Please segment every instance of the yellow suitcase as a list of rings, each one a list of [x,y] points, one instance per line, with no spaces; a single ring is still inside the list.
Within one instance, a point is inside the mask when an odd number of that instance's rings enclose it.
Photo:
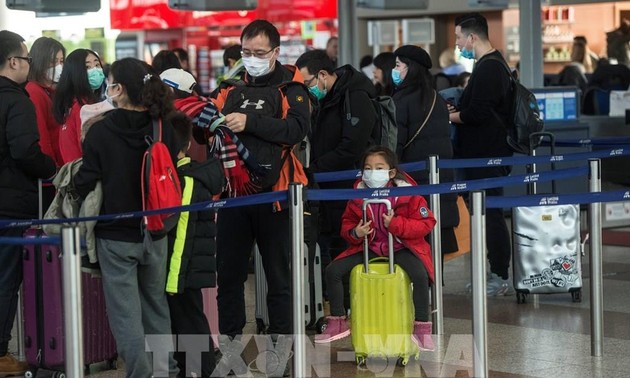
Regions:
[[[412,340],[414,313],[410,280],[406,272],[393,262],[393,236],[389,233],[389,258],[379,258],[368,261],[368,243],[366,238],[364,242],[364,264],[352,268],[350,279],[351,311],[351,332],[356,361],[360,365],[365,364],[367,358],[398,358],[398,365],[406,365],[411,357],[419,358],[419,349]],[[384,203],[391,210],[391,201],[378,199],[364,201],[363,206],[364,220],[366,207],[372,203]]]

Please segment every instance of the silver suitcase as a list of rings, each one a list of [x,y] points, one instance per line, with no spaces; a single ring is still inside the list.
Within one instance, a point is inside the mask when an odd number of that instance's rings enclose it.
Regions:
[[[570,293],[574,302],[581,302],[582,292],[580,214],[580,207],[576,204],[524,207],[516,207],[512,208],[513,264],[513,279],[518,303],[525,303],[528,294]],[[551,145],[551,155],[555,154],[555,139],[551,133],[535,133],[534,137],[549,137]],[[552,192],[555,192],[555,183],[552,183]],[[531,194],[536,191],[530,188]],[[535,155],[532,149],[531,155]]]
[[[512,218],[513,226],[513,277],[518,303],[524,303],[527,294],[565,293],[571,293],[574,302],[581,302],[582,279],[581,270],[580,215],[579,205],[556,205],[554,206],[519,207],[513,209]]]

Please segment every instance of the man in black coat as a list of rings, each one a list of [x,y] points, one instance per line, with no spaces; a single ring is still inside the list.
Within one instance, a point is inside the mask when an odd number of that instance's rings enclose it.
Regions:
[[[12,32],[4,30],[0,32],[0,219],[34,218],[38,216],[38,192],[37,180],[53,177],[56,171],[54,160],[42,153],[39,144],[39,135],[36,118],[35,108],[23,86],[27,78],[31,61],[27,48],[22,37]],[[25,362],[17,361],[7,350],[15,317],[18,301],[18,292],[22,279],[22,247],[18,245],[0,244],[0,372],[15,375],[21,375],[29,368]],[[0,228],[0,237],[21,237],[26,228]]]
[[[460,158],[478,158],[510,156],[513,154],[507,143],[507,129],[512,95],[509,75],[504,67],[504,58],[491,44],[488,38],[488,29],[487,20],[478,13],[462,15],[455,20],[456,43],[462,52],[462,56],[477,60],[468,84],[462,95],[459,110],[449,105],[450,121],[456,124],[455,155]],[[511,255],[511,246],[510,237],[504,217],[502,209],[486,209],[486,235],[490,272],[487,284],[487,292],[489,296],[514,294],[514,289],[509,279],[509,267]],[[486,168],[468,168],[463,170],[464,179],[469,180],[507,176],[510,172],[510,166],[495,166]],[[487,196],[503,196],[503,187],[486,189]]]
[[[324,50],[313,50],[305,53],[297,59],[296,65],[304,77],[304,83],[318,100],[318,106],[313,113],[312,130],[310,135],[311,149],[310,169],[312,173],[360,169],[359,164],[365,150],[372,143],[371,136],[373,129],[377,124],[377,113],[370,100],[376,96],[376,89],[370,80],[362,73],[351,66],[347,65],[334,69],[334,64]],[[339,235],[342,214],[347,201],[328,201],[322,203],[320,208],[322,220],[319,243],[322,248],[322,260],[323,266],[345,249],[345,243]],[[323,189],[339,188],[351,189],[354,180],[318,184]],[[330,243],[328,257],[324,254],[327,241]],[[351,111],[351,117],[346,116]]]

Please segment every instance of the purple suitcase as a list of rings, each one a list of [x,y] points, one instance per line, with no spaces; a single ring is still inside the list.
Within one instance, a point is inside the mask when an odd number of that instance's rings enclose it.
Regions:
[[[65,366],[65,352],[64,351],[62,277],[59,245],[24,245],[24,256],[23,300],[24,308],[24,336],[25,352],[28,363],[32,370],[41,369],[64,371]],[[115,341],[111,332],[106,314],[101,278],[92,278],[88,273],[82,273],[83,348],[85,365],[108,360],[110,368],[114,368],[117,355]],[[40,229],[32,228],[26,231],[25,238],[32,238],[44,235]],[[34,371],[30,373],[35,376]]]

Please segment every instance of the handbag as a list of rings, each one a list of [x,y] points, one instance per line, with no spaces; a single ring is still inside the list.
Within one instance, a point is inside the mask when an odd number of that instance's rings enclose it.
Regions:
[[[413,136],[403,147],[403,149],[407,148],[415,139],[426,125],[433,111],[436,101],[437,95],[437,91],[433,90],[434,95],[432,104],[430,109],[424,121],[420,127]]]

